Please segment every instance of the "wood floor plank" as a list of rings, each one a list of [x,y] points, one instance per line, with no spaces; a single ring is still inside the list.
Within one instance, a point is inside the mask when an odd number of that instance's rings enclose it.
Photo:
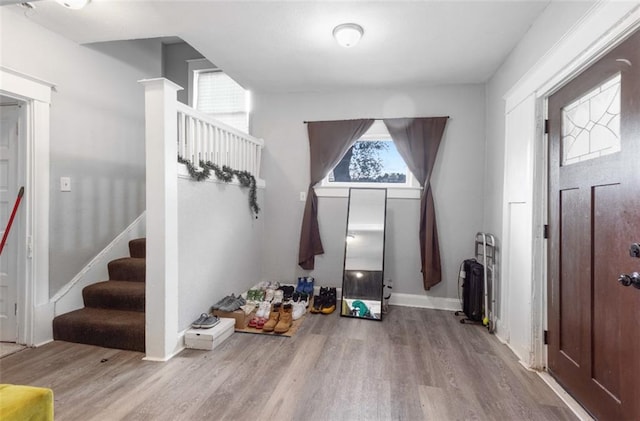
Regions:
[[[289,355],[291,362],[286,365],[286,369],[282,370],[283,374],[263,407],[260,414],[268,419],[295,419],[296,410],[298,405],[307,401],[308,397],[302,393],[302,387],[307,379],[307,375],[314,363],[322,352],[325,339],[323,336],[315,335],[309,335],[300,348],[293,355]]]
[[[0,359],[0,382],[47,387],[54,389],[55,412],[57,421],[78,420],[238,420],[261,419],[294,420],[488,420],[576,420],[573,414],[536,374],[524,369],[510,350],[480,326],[460,324],[451,312],[393,306],[383,322],[340,317],[337,312],[331,315],[308,315],[297,333],[291,338],[236,333],[213,351],[186,350],[166,363],[144,361],[140,353],[56,341],[35,349],[27,349]]]
[[[441,388],[422,385],[418,387],[418,391],[424,417],[425,420],[449,420],[457,418],[450,407],[449,401],[451,398],[446,391]]]

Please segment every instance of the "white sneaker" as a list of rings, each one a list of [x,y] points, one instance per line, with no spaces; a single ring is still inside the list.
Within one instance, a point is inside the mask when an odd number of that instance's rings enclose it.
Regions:
[[[292,314],[292,318],[293,320],[297,320],[301,318],[304,315],[306,311],[306,307],[304,302],[294,302],[293,305]]]
[[[272,302],[272,301],[274,297],[275,290],[270,288],[268,289],[266,289],[265,292],[264,301],[268,302]]]
[[[270,314],[271,308],[271,303],[266,301],[262,301],[264,302],[261,302],[259,307],[257,311],[256,312],[256,317],[263,318],[268,318]]]
[[[283,303],[283,291],[281,290],[275,290],[274,294],[273,303],[274,304],[279,304]]]

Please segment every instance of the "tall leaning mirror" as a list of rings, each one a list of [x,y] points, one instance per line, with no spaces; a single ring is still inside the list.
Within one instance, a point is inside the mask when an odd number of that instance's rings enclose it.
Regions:
[[[343,275],[341,316],[352,317],[376,320],[382,320],[382,313],[385,233],[387,189],[351,188],[349,192],[348,211],[345,245],[345,254]]]

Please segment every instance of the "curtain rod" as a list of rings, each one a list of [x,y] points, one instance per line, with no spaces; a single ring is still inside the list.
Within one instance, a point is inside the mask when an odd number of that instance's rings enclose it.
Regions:
[[[369,119],[378,121],[383,120],[405,119],[429,118],[448,118],[446,119],[452,118],[449,116],[439,116],[435,117],[415,117],[393,118],[366,118],[358,119],[336,120],[331,120],[309,121],[303,121],[304,124],[313,123],[325,122],[340,121],[348,121],[363,120]]]

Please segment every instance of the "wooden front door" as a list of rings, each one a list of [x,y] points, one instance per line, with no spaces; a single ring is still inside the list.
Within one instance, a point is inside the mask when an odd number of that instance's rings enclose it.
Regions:
[[[640,30],[574,79],[549,98],[549,264],[548,313],[549,335],[548,364],[550,373],[596,418],[604,420],[640,420],[640,285],[623,286],[618,280],[620,275],[640,272],[640,258],[630,257],[630,245],[640,242]]]

